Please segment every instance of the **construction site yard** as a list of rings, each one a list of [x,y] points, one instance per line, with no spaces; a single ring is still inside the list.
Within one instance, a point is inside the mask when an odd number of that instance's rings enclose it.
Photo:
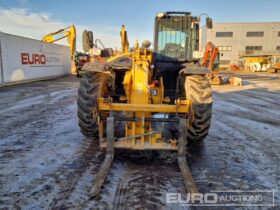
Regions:
[[[95,198],[91,198],[89,193],[98,170],[105,156],[104,152],[99,150],[97,140],[85,138],[79,131],[77,114],[77,89],[79,85],[79,79],[71,76],[54,79],[0,88],[0,209],[180,209],[180,204],[166,204],[166,193],[178,193],[187,194],[177,163],[176,152],[147,152],[117,151],[113,164],[100,194]],[[280,75],[264,73],[236,73],[225,70],[224,75],[235,75],[243,79],[244,86],[233,86],[229,85],[213,86],[214,94],[213,116],[210,132],[204,142],[188,148],[187,159],[199,192],[205,193],[214,190],[275,190],[275,204],[279,203],[280,199],[278,192],[280,188],[280,90]],[[262,207],[266,209],[278,209],[279,205],[274,207]],[[227,209],[241,209],[244,207],[227,207]],[[255,207],[246,207],[246,209],[255,209]]]

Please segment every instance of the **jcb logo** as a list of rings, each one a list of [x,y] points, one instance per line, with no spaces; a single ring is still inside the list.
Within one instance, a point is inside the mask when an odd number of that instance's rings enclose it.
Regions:
[[[23,65],[30,64],[28,65],[32,65],[37,64],[42,65],[46,64],[46,56],[43,54],[33,54],[25,53],[21,53],[21,61]]]

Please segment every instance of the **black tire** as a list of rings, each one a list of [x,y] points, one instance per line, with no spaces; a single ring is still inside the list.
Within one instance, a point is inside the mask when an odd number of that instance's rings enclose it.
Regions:
[[[80,86],[78,90],[78,100],[77,98],[78,112],[79,124],[81,132],[87,137],[94,137],[98,135],[97,114],[98,116],[97,105],[97,98],[102,96],[103,97],[108,93],[108,89],[107,85],[110,77],[106,74],[93,72],[86,72],[83,76],[80,81]]]
[[[193,117],[192,121],[188,127],[188,132],[187,141],[190,143],[199,142],[203,140],[207,135],[210,127],[212,114],[212,102],[213,104],[212,95],[212,91],[210,82],[207,75],[190,75],[192,76],[187,76],[185,80],[185,84],[186,98],[192,100]]]

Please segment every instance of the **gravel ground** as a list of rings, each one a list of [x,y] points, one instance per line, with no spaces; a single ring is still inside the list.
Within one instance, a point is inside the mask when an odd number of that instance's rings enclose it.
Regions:
[[[76,102],[79,80],[71,77],[66,77],[57,79],[0,88],[0,209],[154,209],[187,209],[177,204],[166,204],[166,192],[187,194],[178,167],[175,153],[164,152],[117,152],[113,165],[100,195],[96,198],[90,198],[89,192],[98,170],[104,158],[104,153],[99,150],[95,140],[85,138],[79,131],[76,113]],[[239,75],[244,79],[245,86],[235,87],[229,85],[213,86],[214,94],[214,110],[211,128],[208,136],[202,144],[188,148],[188,154],[187,158],[199,191],[205,193],[215,190],[275,190],[275,204],[280,203],[279,191],[280,185],[280,76],[276,74],[258,74],[244,73]],[[214,207],[211,209],[257,209],[252,207]],[[280,209],[278,205],[274,207],[259,207],[259,209]],[[193,209],[202,209],[197,206]]]

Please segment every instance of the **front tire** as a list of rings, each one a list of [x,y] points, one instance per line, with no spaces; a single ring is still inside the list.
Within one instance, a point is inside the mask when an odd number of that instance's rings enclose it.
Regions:
[[[189,143],[199,142],[203,140],[208,134],[210,128],[212,113],[212,102],[213,104],[212,95],[212,91],[210,82],[207,75],[192,75],[186,77],[185,82],[185,86],[186,98],[192,100],[193,119],[188,128],[188,134],[187,139]]]
[[[97,101],[98,97],[104,97],[108,93],[108,89],[107,84],[108,84],[109,76],[103,73],[91,72],[86,72],[80,81],[80,86],[78,90],[78,97],[77,101],[78,109],[78,114],[80,130],[86,137],[94,137],[98,135],[98,131],[97,116],[98,118]]]

